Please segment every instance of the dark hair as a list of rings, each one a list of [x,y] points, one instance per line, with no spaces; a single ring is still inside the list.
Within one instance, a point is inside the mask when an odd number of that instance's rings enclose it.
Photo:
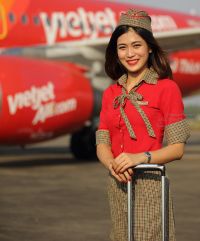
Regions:
[[[149,31],[145,29],[138,27],[133,27],[126,25],[122,25],[118,27],[117,27],[113,33],[110,40],[106,50],[106,55],[105,70],[107,74],[111,79],[116,80],[120,78],[123,74],[127,73],[127,71],[125,67],[121,64],[118,58],[117,49],[117,39],[123,34],[128,32],[129,28],[133,28],[146,42],[148,46],[152,51],[149,55],[148,63],[148,67],[149,69],[152,65],[154,69],[158,74],[160,79],[163,79],[168,78],[173,79],[172,72],[167,54],[162,50],[153,36],[153,34]]]

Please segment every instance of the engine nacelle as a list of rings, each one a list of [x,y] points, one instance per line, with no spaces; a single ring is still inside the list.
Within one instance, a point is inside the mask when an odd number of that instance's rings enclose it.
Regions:
[[[82,128],[85,122],[90,118],[93,107],[93,91],[89,81],[78,67],[57,62],[38,60],[9,56],[0,56],[0,64],[1,68],[0,77],[0,145],[15,145],[31,143],[42,141],[61,135],[77,131]]]
[[[196,50],[182,51],[176,53],[170,54],[171,63],[171,67],[173,71],[174,80],[179,86],[183,96],[189,95],[190,94],[200,89],[200,50],[198,49],[194,49]]]

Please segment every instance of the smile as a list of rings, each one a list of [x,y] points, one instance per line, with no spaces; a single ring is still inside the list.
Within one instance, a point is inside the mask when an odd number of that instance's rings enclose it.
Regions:
[[[137,64],[139,60],[137,59],[135,60],[131,60],[126,62],[130,65],[134,65]]]

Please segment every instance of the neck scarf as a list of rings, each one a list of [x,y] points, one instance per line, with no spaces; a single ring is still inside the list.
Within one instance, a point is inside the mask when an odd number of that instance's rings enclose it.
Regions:
[[[151,124],[148,118],[141,107],[140,106],[137,102],[138,101],[142,101],[143,97],[142,95],[136,92],[135,92],[143,83],[143,81],[150,84],[156,84],[158,80],[158,75],[156,71],[151,67],[151,68],[147,70],[143,76],[139,81],[136,86],[132,88],[130,92],[127,95],[126,90],[126,84],[127,76],[126,74],[121,77],[118,81],[119,84],[122,85],[122,95],[117,96],[114,100],[113,105],[114,109],[120,107],[120,112],[128,130],[129,134],[131,138],[136,139],[136,136],[134,131],[127,116],[124,111],[124,109],[127,100],[130,100],[131,104],[134,106],[141,116],[146,126],[149,136],[154,137],[155,139],[156,136]]]

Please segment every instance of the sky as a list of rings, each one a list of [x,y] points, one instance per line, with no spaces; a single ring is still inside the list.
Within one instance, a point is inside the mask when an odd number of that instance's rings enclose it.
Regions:
[[[146,0],[142,0],[138,1],[132,0],[107,0],[109,1],[127,3],[131,3],[133,4],[146,6],[150,7],[163,9],[167,10],[171,10],[180,12],[187,13],[189,14],[191,10],[196,12],[197,13],[195,14],[200,16],[200,0],[170,0],[166,1],[158,0],[150,0],[152,1]]]

